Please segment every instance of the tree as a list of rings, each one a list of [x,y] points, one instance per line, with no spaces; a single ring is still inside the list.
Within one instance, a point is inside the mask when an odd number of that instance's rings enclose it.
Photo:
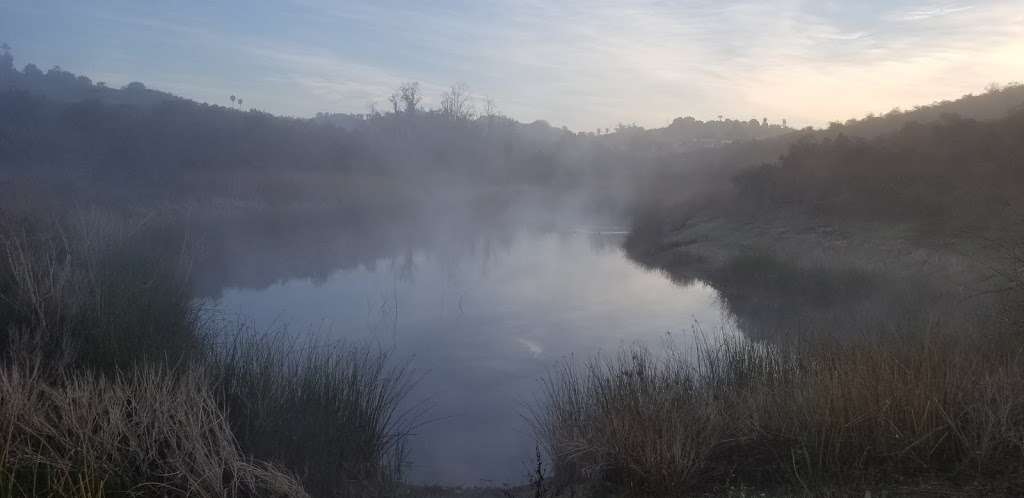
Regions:
[[[234,105],[236,101],[236,96],[232,94],[229,98],[232,103],[232,105]]]
[[[31,78],[41,78],[43,75],[42,71],[34,64],[30,63],[24,67],[23,72],[26,77]]]
[[[488,118],[489,120],[498,117],[499,113],[495,101],[489,97],[484,98],[484,116]]]
[[[11,47],[6,43],[0,43],[0,73],[5,72],[14,72],[14,68],[13,64],[14,60],[10,51]]]
[[[239,108],[242,108],[243,104],[243,99],[239,98],[237,100]]]
[[[400,92],[397,91],[391,94],[388,99],[392,106],[393,115],[397,116],[400,112],[401,97]]]
[[[398,91],[391,95],[392,103],[397,114],[398,104],[400,102],[404,113],[411,115],[416,114],[416,111],[420,109],[420,101],[424,98],[420,93],[420,82],[412,81],[407,83],[403,83],[398,87]]]
[[[441,99],[441,114],[451,119],[460,120],[467,120],[472,119],[475,113],[473,105],[470,99],[470,94],[467,86],[463,83],[457,83],[450,88],[449,91],[443,93]]]

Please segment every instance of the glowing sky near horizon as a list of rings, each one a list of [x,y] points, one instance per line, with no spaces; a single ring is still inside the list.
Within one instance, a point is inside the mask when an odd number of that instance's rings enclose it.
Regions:
[[[369,1],[290,0],[278,1],[0,0],[0,40],[12,45],[19,65],[30,61],[44,68],[55,65],[117,86],[134,80],[200,101],[225,104],[232,93],[244,97],[247,105],[278,114],[308,116],[318,112],[365,112],[373,101],[383,108],[389,93],[403,81],[420,81],[429,106],[436,103],[445,86],[464,81],[476,96],[493,98],[501,111],[524,122],[539,119],[584,130],[635,122],[648,127],[664,126],[676,116],[788,119],[790,125],[815,125],[980,92],[987,84],[1024,80],[1024,0],[912,2],[840,1],[505,0]]]

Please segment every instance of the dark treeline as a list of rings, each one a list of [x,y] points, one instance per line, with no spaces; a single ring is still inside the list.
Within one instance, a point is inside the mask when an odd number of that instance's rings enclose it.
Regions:
[[[499,114],[491,102],[478,114],[465,87],[456,85],[442,96],[440,109],[424,109],[418,84],[405,84],[392,96],[393,108],[363,115],[321,114],[312,119],[279,117],[255,110],[244,111],[233,106],[202,104],[152,90],[137,82],[117,90],[55,67],[44,73],[31,64],[18,71],[9,52],[0,61],[0,165],[9,181],[31,176],[33,184],[88,198],[90,202],[137,204],[219,201],[240,205],[315,205],[379,210],[406,208],[447,197],[477,196],[479,202],[503,203],[528,193],[547,198],[583,198],[597,209],[620,211],[634,202],[639,186],[680,153],[784,134],[791,129],[761,121],[678,119],[664,129],[645,130],[632,124],[596,133],[575,133],[540,121],[524,124]]]
[[[666,270],[682,282],[698,278],[714,284],[748,333],[761,338],[773,335],[756,329],[766,326],[774,331],[816,327],[840,310],[853,311],[858,320],[890,321],[892,313],[903,315],[929,310],[921,301],[936,301],[950,289],[962,289],[956,309],[981,303],[970,296],[1018,286],[1016,247],[1024,236],[1020,229],[1024,214],[1024,165],[1021,161],[1024,141],[1024,86],[993,87],[984,94],[917,108],[913,111],[849,121],[823,130],[805,130],[778,137],[683,154],[689,166],[664,169],[650,189],[649,202],[639,210],[627,248],[635,259]],[[871,283],[874,293],[856,293],[845,277],[830,283],[831,275],[856,275],[855,281]],[[807,309],[822,316],[808,324]],[[885,308],[865,311],[852,305]],[[901,310],[889,309],[901,302]]]
[[[202,104],[132,83],[116,89],[60,69],[17,68],[6,50],[0,56],[0,429],[11,441],[0,455],[0,488],[10,495],[156,493],[214,496],[396,495],[405,462],[404,442],[417,424],[399,409],[413,379],[385,353],[359,347],[322,347],[230,331],[204,317],[194,298],[216,294],[225,284],[263,286],[287,276],[322,278],[335,268],[412,256],[407,238],[419,231],[437,232],[438,245],[465,226],[496,224],[530,207],[536,219],[552,222],[566,209],[633,220],[627,254],[683,283],[700,280],[714,286],[750,341],[703,349],[695,366],[679,358],[655,359],[640,348],[590,365],[555,370],[533,419],[555,474],[550,484],[603,483],[644,495],[767,489],[838,492],[881,483],[997,484],[985,489],[1019,495],[1024,373],[1020,356],[1020,232],[1013,229],[1024,213],[1024,86],[995,87],[980,95],[813,129],[793,130],[784,121],[678,118],[665,128],[647,130],[633,124],[582,132],[503,117],[490,101],[478,111],[466,87],[456,85],[442,95],[438,109],[425,108],[418,84],[401,85],[385,109],[362,115],[324,113],[307,120],[250,110],[232,95],[229,105]],[[997,297],[968,300],[979,289]]]
[[[110,103],[146,107],[153,106],[168,100],[176,100],[180,98],[165,92],[148,89],[140,82],[132,82],[119,89],[107,86],[105,82],[94,82],[87,76],[74,74],[56,66],[44,72],[34,64],[29,63],[20,71],[15,68],[13,54],[6,47],[0,54],[0,81],[4,90],[24,90],[39,94],[58,101],[71,102],[94,99]]]
[[[1018,496],[1024,490],[1022,430],[1024,418],[1022,343],[1024,280],[1021,273],[1024,211],[1024,86],[1016,85],[953,101],[759,140],[682,153],[663,164],[624,246],[632,258],[685,284],[701,281],[711,285],[748,340],[705,344],[694,361],[637,347],[582,363],[568,362],[548,380],[545,398],[534,418],[563,485],[598,482],[625,490],[627,496],[739,496],[753,492],[775,496],[857,496],[869,494],[976,496]]]
[[[993,226],[1004,228],[1024,213],[1024,111],[1017,111],[1007,117],[992,121],[978,121],[949,114],[932,123],[908,123],[896,132],[870,139],[840,135],[833,139],[805,140],[795,143],[779,161],[743,171],[735,177],[737,201],[756,210],[794,208],[809,214],[833,218],[854,218],[906,222],[931,226],[989,228]]]

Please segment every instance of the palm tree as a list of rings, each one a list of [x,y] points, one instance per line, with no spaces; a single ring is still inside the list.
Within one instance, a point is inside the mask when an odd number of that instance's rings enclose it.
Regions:
[[[233,105],[236,101],[236,96],[234,95],[230,95],[230,100],[232,103]]]

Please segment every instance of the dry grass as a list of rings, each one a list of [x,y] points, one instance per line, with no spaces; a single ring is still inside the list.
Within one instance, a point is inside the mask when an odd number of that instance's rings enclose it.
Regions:
[[[0,496],[92,496],[127,495],[222,497],[251,496],[306,496],[295,478],[271,466],[249,460],[241,453],[219,406],[200,373],[176,374],[152,367],[110,378],[79,374],[53,384],[39,377],[38,370],[9,366],[0,370],[0,433],[5,440],[0,458]]]
[[[185,363],[204,348],[204,340],[190,292],[188,238],[167,221],[145,216],[127,219],[98,211],[85,212],[61,218],[21,217],[0,217],[0,335],[0,354],[45,360],[49,363],[113,372],[122,367],[159,362]]]
[[[243,329],[227,344],[219,348],[211,362],[211,381],[224,400],[228,418],[244,450],[255,457],[280,464],[299,473],[306,488],[316,496],[342,495],[347,496],[379,495],[389,491],[400,479],[406,456],[405,443],[421,412],[401,405],[414,383],[405,366],[393,362],[386,351],[377,348],[342,344],[321,344],[298,341],[282,333],[259,335]]]
[[[217,344],[215,323],[202,320],[189,288],[189,239],[171,223],[150,216],[124,219],[115,215],[90,212],[58,219],[0,216],[0,371],[5,391],[0,394],[0,423],[6,442],[0,451],[1,496],[142,494],[149,495],[239,496],[314,493],[318,496],[360,496],[387,493],[401,477],[405,443],[417,412],[399,412],[399,405],[412,386],[405,367],[393,365],[387,353],[371,347],[301,344],[281,336],[262,337],[243,330],[228,345]],[[299,474],[299,478],[290,478],[266,465],[249,463],[253,457]]]
[[[609,358],[599,358],[581,366],[569,363],[550,377],[544,399],[534,418],[540,438],[545,442],[560,479],[609,481],[637,492],[660,495],[753,486],[760,489],[786,489],[814,493],[837,487],[907,486],[917,482],[940,482],[953,487],[986,481],[993,487],[988,492],[1017,493],[1024,491],[1024,353],[1021,340],[1013,335],[967,335],[928,330],[897,335],[863,337],[857,340],[823,340],[783,346],[767,346],[735,341],[703,348],[696,361],[685,361],[676,355],[656,356],[639,347]]]

